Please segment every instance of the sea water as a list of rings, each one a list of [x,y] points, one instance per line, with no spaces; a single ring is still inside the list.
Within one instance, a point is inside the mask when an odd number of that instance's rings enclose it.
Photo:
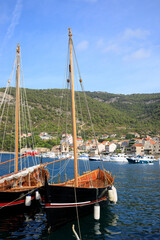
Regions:
[[[98,167],[103,167],[111,172],[115,177],[115,184],[118,194],[118,202],[114,205],[107,205],[101,208],[100,216],[100,220],[94,220],[93,213],[85,217],[81,218],[79,222],[77,220],[67,224],[56,231],[52,233],[48,233],[47,219],[43,209],[33,211],[28,213],[8,214],[2,216],[0,211],[0,239],[36,239],[75,240],[75,236],[72,230],[72,226],[74,223],[76,232],[83,240],[130,239],[138,240],[139,239],[160,239],[160,166],[158,162],[155,162],[154,165],[145,165],[111,162],[90,162],[90,167],[92,171]],[[69,172],[72,179],[73,175],[73,159],[67,163],[69,168]],[[80,160],[78,165],[83,169],[87,163]],[[54,170],[58,172],[60,165],[58,168],[54,165]],[[51,176],[53,176],[51,166],[49,168]],[[46,159],[43,161],[51,161],[51,159]]]

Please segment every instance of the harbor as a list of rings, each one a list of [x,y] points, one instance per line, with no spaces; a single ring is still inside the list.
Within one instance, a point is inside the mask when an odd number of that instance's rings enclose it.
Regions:
[[[80,228],[83,240],[94,239],[106,239],[110,238],[115,240],[120,239],[160,239],[159,222],[160,212],[159,203],[160,179],[159,175],[160,169],[160,165],[156,161],[154,165],[138,164],[136,165],[113,162],[103,162],[104,167],[109,170],[112,174],[116,176],[115,187],[116,185],[118,196],[118,201],[116,205],[107,205],[101,208],[100,216],[100,220],[94,220],[93,213],[80,219]],[[57,230],[56,232],[48,233],[48,229],[46,215],[43,207],[27,213],[19,213],[12,215],[1,215],[0,222],[0,239],[56,239],[63,240],[64,238],[68,240],[75,239],[72,229],[73,223],[77,232],[78,232],[78,224],[76,220],[69,223]],[[91,161],[91,170],[95,169],[102,164],[99,162]],[[73,168],[73,160],[69,160],[69,165],[70,173],[72,178],[74,169]],[[79,163],[85,170],[84,161],[80,160]],[[50,161],[50,159],[44,159],[44,162]],[[51,173],[51,167],[50,169],[50,175]]]
[[[160,55],[159,38],[160,2],[156,1],[96,0],[70,0],[66,1],[48,0],[28,0],[0,1],[0,64],[1,68],[0,73],[0,240],[20,239],[29,240],[106,240],[110,239],[119,240],[160,240],[160,89],[159,78],[160,72],[159,63]]]

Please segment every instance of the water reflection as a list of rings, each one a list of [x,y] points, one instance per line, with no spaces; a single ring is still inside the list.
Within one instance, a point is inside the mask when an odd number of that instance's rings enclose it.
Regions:
[[[159,223],[160,215],[159,201],[160,183],[160,166],[157,162],[152,166],[133,166],[128,164],[120,165],[108,162],[104,162],[104,167],[114,174],[116,177],[115,185],[118,192],[118,202],[116,205],[104,206],[101,210],[100,220],[95,221],[92,213],[86,217],[80,218],[80,229],[83,240],[106,240],[110,238],[115,240],[128,239],[132,239],[136,240],[143,239],[160,239]],[[18,214],[17,215],[9,213],[9,215],[2,218],[1,211],[0,213],[0,239],[40,239],[47,240],[51,239],[62,240],[75,240],[75,237],[72,231],[72,224],[75,224],[76,231],[79,236],[79,231],[77,221],[72,222],[67,224],[53,233],[48,234],[47,222],[45,212],[36,213],[33,217],[32,215]],[[92,162],[91,169],[97,168],[99,163]],[[70,171],[73,171],[72,163],[70,160]]]
[[[31,231],[31,226],[34,226],[34,232],[37,227],[37,223],[35,222],[39,222],[36,219],[36,214],[38,214],[40,210],[40,209],[36,208],[38,209],[30,209],[25,212],[24,212],[21,210],[17,211],[17,213],[14,212],[13,213],[11,209],[9,212],[4,212],[0,214],[0,239],[9,239],[13,238],[14,239],[25,239],[25,236],[32,234],[30,233],[32,232],[27,230],[30,229]]]
[[[101,209],[101,215],[99,220],[94,220],[93,214],[91,214],[81,219],[80,218],[80,222],[81,232],[84,240],[86,239],[88,240],[88,236],[92,236],[93,237],[89,239],[105,239],[108,230],[109,233],[110,231],[109,235],[114,234],[120,234],[119,229],[117,228],[119,217],[118,215],[111,210],[112,206],[106,206],[102,208]]]
[[[100,223],[95,221],[94,227],[95,235],[100,235],[101,234],[100,227]]]

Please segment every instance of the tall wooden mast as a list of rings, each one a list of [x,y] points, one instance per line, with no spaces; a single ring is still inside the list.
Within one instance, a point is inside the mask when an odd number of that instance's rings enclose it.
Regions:
[[[73,61],[72,44],[72,37],[71,28],[69,28],[69,38],[70,54],[70,66],[71,82],[71,87],[72,103],[72,123],[73,139],[74,155],[74,165],[75,181],[75,187],[78,187],[78,175],[77,158],[77,141],[76,130],[76,126],[75,109],[75,100],[74,89],[74,85],[73,68]]]
[[[17,63],[16,80],[16,105],[15,122],[15,166],[14,171],[17,172],[18,170],[18,153],[19,137],[19,77],[20,75],[19,66],[20,68],[19,63],[19,55],[20,51],[19,42],[17,45]]]

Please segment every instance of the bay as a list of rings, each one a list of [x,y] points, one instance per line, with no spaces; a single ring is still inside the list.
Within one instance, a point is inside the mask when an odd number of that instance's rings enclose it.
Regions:
[[[137,164],[134,165],[126,163],[100,162],[90,162],[90,166],[91,170],[96,169],[98,165],[101,169],[103,167],[111,172],[115,177],[115,184],[118,194],[118,202],[114,205],[107,205],[101,208],[101,215],[100,220],[96,221],[91,214],[80,219],[79,225],[76,219],[76,221],[69,223],[52,233],[48,233],[47,221],[44,209],[36,209],[26,213],[22,213],[2,215],[0,211],[0,239],[50,239],[63,240],[61,239],[69,240],[76,239],[72,230],[72,225],[75,224],[75,228],[77,232],[81,236],[83,240],[130,239],[160,239],[160,166],[157,161],[152,165],[143,165]],[[66,163],[68,168],[67,176],[71,178],[73,177],[73,160],[71,160]],[[82,170],[86,170],[86,166],[87,162],[79,161],[79,166]],[[54,170],[57,171],[57,179],[60,167],[65,167],[60,165],[54,166]],[[51,177],[53,177],[52,166],[50,166],[49,169]],[[5,172],[5,170],[3,167],[0,173],[2,176]],[[29,165],[32,165],[34,162],[30,157]],[[43,162],[52,161],[48,159],[44,159]],[[5,154],[5,159],[9,158],[9,155]],[[40,162],[40,158],[36,158],[36,162]]]

